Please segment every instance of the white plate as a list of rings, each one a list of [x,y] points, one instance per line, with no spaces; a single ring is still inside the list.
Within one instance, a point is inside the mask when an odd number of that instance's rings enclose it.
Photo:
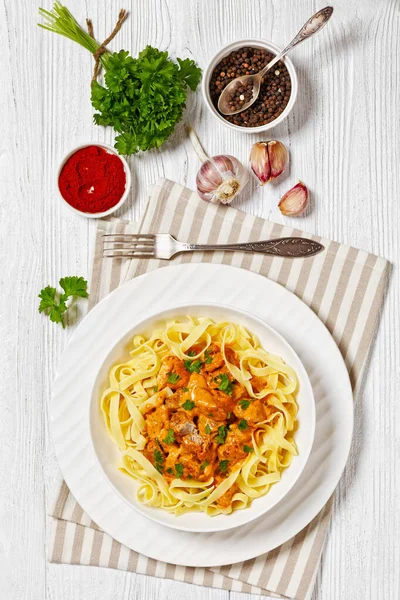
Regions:
[[[289,344],[272,328],[263,321],[246,312],[227,306],[202,303],[176,307],[161,312],[146,319],[132,322],[122,338],[114,338],[105,361],[100,353],[90,356],[91,366],[96,372],[91,394],[90,421],[91,436],[95,452],[106,477],[117,493],[133,508],[143,515],[159,523],[179,530],[197,532],[209,532],[222,531],[246,524],[264,514],[283,499],[297,481],[307,462],[313,444],[315,429],[315,406],[312,387],[304,367],[299,358]],[[140,334],[150,337],[155,330],[164,326],[166,321],[172,318],[183,318],[188,315],[209,317],[217,321],[227,320],[241,324],[258,337],[261,345],[268,351],[279,356],[296,371],[299,382],[297,398],[299,409],[297,417],[298,425],[295,438],[299,455],[293,458],[292,464],[283,472],[281,481],[272,486],[267,495],[253,501],[250,507],[227,515],[209,516],[201,512],[186,513],[177,517],[162,509],[147,506],[137,500],[136,495],[138,484],[118,470],[121,453],[108,434],[104,422],[99,400],[103,392],[108,386],[108,374],[111,367],[118,362],[123,362],[129,358],[129,345],[134,335]]]
[[[342,356],[325,326],[309,308],[288,290],[264,277],[235,267],[213,264],[187,264],[162,268],[134,279],[117,289],[96,306],[81,323],[62,357],[50,407],[51,426],[57,457],[67,484],[80,505],[101,528],[118,541],[138,552],[154,559],[187,566],[218,566],[247,560],[271,550],[294,536],[316,516],[332,494],[344,469],[350,448],[353,424],[353,405],[350,381]],[[91,384],[96,375],[92,371],[92,357],[100,355],[104,361],[114,340],[122,337],[132,323],[145,317],[150,307],[153,313],[166,309],[179,303],[208,303],[227,304],[249,312],[274,327],[290,344],[302,360],[312,384],[316,406],[316,434],[310,458],[302,474],[290,493],[265,515],[245,526],[224,532],[193,534],[162,526],[137,513],[109,485],[98,463],[90,440],[89,411]]]

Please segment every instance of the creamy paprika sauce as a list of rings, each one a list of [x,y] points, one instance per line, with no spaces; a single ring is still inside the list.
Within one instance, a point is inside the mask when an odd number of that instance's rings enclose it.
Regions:
[[[214,477],[214,484],[219,484],[233,471],[239,468],[250,453],[254,452],[252,434],[260,422],[265,421],[274,410],[268,403],[268,396],[261,399],[249,398],[245,386],[234,380],[226,365],[224,357],[218,344],[212,344],[197,360],[183,360],[172,354],[164,356],[157,376],[156,403],[144,410],[145,428],[142,433],[146,439],[146,445],[141,452],[149,460],[168,482],[178,478],[187,480],[206,481]],[[240,490],[235,482],[217,501],[218,506],[225,507],[230,505],[233,495]],[[253,389],[256,393],[267,387],[266,379],[253,376],[250,381]],[[225,345],[225,356],[230,363],[239,367],[239,360],[234,350]],[[197,356],[202,348],[194,345],[187,354]]]

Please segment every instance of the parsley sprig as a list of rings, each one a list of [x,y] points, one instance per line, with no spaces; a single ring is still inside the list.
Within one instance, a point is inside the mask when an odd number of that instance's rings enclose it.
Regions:
[[[215,442],[218,444],[224,444],[227,436],[228,430],[226,426],[224,425],[222,425],[218,427],[218,434],[215,438]]]
[[[184,368],[190,373],[200,373],[200,370],[203,365],[203,363],[198,359],[194,361],[188,360],[184,360]]]
[[[175,384],[181,379],[181,376],[178,374],[173,372],[169,372],[167,376],[167,379],[168,383]]]
[[[163,474],[164,468],[164,457],[160,450],[155,449],[153,455],[154,459],[155,467],[160,474]]]
[[[204,354],[205,360],[205,364],[211,364],[213,359],[212,355],[206,350]]]
[[[42,289],[38,297],[40,297],[39,312],[44,313],[49,317],[52,322],[61,323],[63,328],[65,328],[64,316],[73,303],[67,304],[68,299],[79,297],[88,298],[87,287],[87,281],[82,277],[73,276],[69,277],[61,278],[59,282],[60,287],[63,289],[63,293],[57,293],[56,288],[49,286]]]
[[[195,406],[195,403],[192,401],[188,399],[182,404],[182,408],[183,408],[188,411],[192,410]]]
[[[171,444],[174,443],[175,439],[174,433],[173,429],[169,428],[166,436],[162,441],[167,444]]]
[[[218,389],[221,391],[225,392],[227,395],[232,396],[233,390],[233,386],[235,382],[231,381],[227,375],[227,374],[223,373],[218,375],[214,378],[214,382],[218,383]]]
[[[251,402],[250,400],[243,399],[239,401],[239,404],[242,409],[245,410],[250,406]]]
[[[228,468],[229,460],[221,460],[219,463],[219,468],[222,473],[226,473]]]

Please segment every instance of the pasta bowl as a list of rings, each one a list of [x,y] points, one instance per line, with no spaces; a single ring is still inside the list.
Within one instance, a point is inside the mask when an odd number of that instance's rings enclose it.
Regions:
[[[206,533],[226,530],[241,526],[260,517],[279,503],[286,495],[290,493],[306,464],[313,444],[315,429],[315,407],[312,387],[306,371],[300,359],[285,339],[268,324],[246,312],[234,307],[204,303],[176,307],[154,314],[149,314],[136,323],[132,323],[128,331],[113,344],[101,365],[93,382],[89,414],[91,441],[97,460],[108,483],[127,504],[142,515],[165,526],[184,531]],[[254,499],[251,504],[242,510],[235,510],[230,514],[220,514],[211,516],[201,511],[191,511],[176,516],[162,508],[150,506],[138,500],[137,494],[139,483],[119,470],[122,454],[108,433],[100,405],[100,399],[107,386],[109,370],[118,362],[124,362],[129,359],[129,345],[135,335],[150,337],[153,331],[160,328],[169,320],[188,316],[197,317],[208,317],[216,321],[227,321],[241,325],[258,338],[262,347],[270,353],[280,357],[295,370],[298,380],[298,389],[296,396],[298,407],[296,430],[294,436],[298,454],[283,472],[280,481],[272,485],[265,495]]]

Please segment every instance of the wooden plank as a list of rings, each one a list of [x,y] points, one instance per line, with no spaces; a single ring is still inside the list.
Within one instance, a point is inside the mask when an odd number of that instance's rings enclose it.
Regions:
[[[88,53],[74,43],[36,28],[38,5],[20,0],[3,0],[0,4],[0,34],[3,49],[0,56],[1,112],[0,165],[1,331],[0,468],[0,536],[0,597],[10,599],[154,599],[227,600],[229,593],[109,570],[50,565],[45,562],[47,527],[45,512],[57,467],[48,430],[47,407],[58,359],[75,326],[62,331],[37,313],[38,290],[66,275],[88,275],[95,224],[75,216],[58,203],[54,178],[61,156],[82,141],[112,142],[113,131],[93,126],[89,85],[93,63]],[[247,164],[250,147],[256,140],[278,138],[290,146],[290,171],[279,182],[260,188],[254,178],[237,206],[249,212],[367,249],[394,261],[399,257],[400,220],[398,194],[400,188],[399,81],[399,15],[396,0],[352,2],[336,0],[334,18],[323,34],[298,48],[293,56],[300,82],[298,101],[289,119],[265,136],[238,134],[215,122],[203,104],[200,93],[190,99],[185,119],[193,123],[209,155],[228,151]],[[400,366],[399,325],[400,288],[398,273],[394,272],[367,380],[356,410],[356,427],[352,454],[336,495],[334,517],[313,599],[395,600],[399,599],[400,545],[399,476],[395,460],[399,454],[400,440],[396,428],[400,418],[398,395]],[[233,40],[254,37],[269,39],[283,46],[317,6],[313,0],[284,1],[274,0],[139,0],[125,4],[131,15],[111,47],[126,48],[136,53],[149,43],[183,57],[194,57],[203,68],[219,47]],[[147,187],[161,175],[193,187],[199,162],[180,125],[175,136],[161,150],[130,157],[134,185],[128,205],[120,214],[127,218],[137,218],[145,205]],[[68,0],[68,7],[82,23],[88,14],[93,20],[97,37],[102,40],[113,28],[121,2],[110,0],[106,6],[93,0]],[[289,221],[281,216],[277,207],[279,197],[300,178],[310,187],[312,206],[305,217]],[[250,595],[231,593],[231,600],[250,600]]]

